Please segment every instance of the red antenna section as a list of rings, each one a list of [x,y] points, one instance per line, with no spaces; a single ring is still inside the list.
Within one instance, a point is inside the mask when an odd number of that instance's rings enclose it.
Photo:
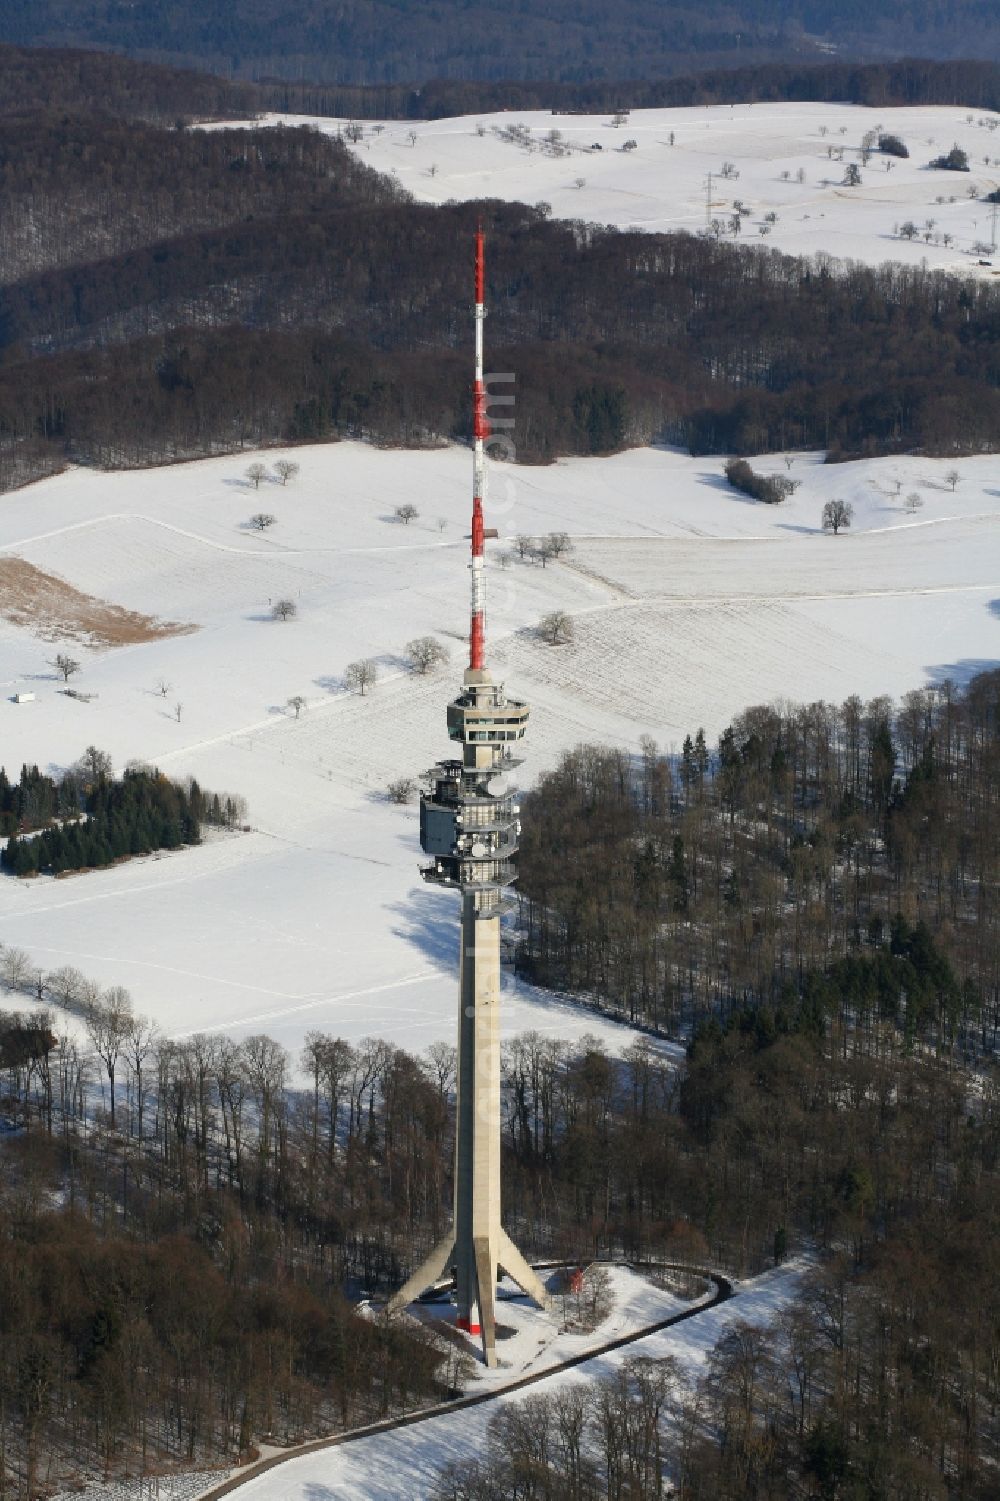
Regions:
[[[485,302],[485,252],[483,230],[479,225],[475,240],[475,366],[473,428],[474,448],[474,487],[472,525],[470,654],[469,663],[471,669],[482,670],[485,665],[485,579],[483,506],[485,483],[485,466],[484,443],[490,432],[487,417],[483,365]]]
[[[474,438],[482,442],[490,436],[490,429],[486,413],[486,395],[482,381],[478,379],[475,381],[474,396]]]

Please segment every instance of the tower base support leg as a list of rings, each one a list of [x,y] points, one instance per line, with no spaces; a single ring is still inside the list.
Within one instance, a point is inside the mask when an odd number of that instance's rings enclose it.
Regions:
[[[500,1229],[497,1259],[504,1270],[521,1289],[542,1309],[548,1308],[549,1298],[537,1273],[533,1270],[505,1231]]]
[[[485,1366],[492,1368],[497,1365],[496,1346],[496,1322],[495,1313],[497,1262],[489,1237],[474,1237],[473,1243],[478,1291],[479,1321]]]
[[[477,1236],[473,1238],[473,1265],[467,1288],[468,1315],[462,1315],[463,1301],[460,1292],[458,1327],[481,1338],[485,1364],[491,1368],[496,1366],[496,1286],[498,1266],[542,1309],[548,1308],[549,1299],[541,1280],[506,1233],[501,1228],[498,1236]],[[389,1301],[388,1308],[391,1313],[401,1310],[434,1285],[452,1263],[459,1259],[453,1230],[440,1240],[426,1259]]]
[[[450,1231],[440,1240],[425,1260],[389,1301],[388,1308],[390,1312],[399,1311],[433,1286],[443,1274],[453,1259],[455,1250],[454,1231]]]

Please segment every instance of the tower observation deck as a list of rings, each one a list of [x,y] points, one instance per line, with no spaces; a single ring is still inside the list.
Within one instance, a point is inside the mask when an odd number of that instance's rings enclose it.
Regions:
[[[420,806],[420,845],[431,861],[420,870],[426,882],[458,891],[462,897],[453,1226],[389,1303],[400,1309],[433,1285],[450,1267],[454,1269],[459,1327],[481,1338],[486,1365],[496,1364],[495,1288],[500,1267],[543,1308],[547,1300],[541,1281],[502,1228],[501,1217],[500,1154],[500,919],[516,876],[514,862],[520,829],[519,809],[514,792],[491,784],[519,764],[515,751],[526,730],[528,705],[507,695],[485,667],[484,487],[485,483],[484,440],[489,436],[483,375],[484,249],[482,231],[476,235],[476,365],[474,426],[474,482],[471,572],[470,657],[461,692],[447,708],[447,732],[460,754],[433,767]]]

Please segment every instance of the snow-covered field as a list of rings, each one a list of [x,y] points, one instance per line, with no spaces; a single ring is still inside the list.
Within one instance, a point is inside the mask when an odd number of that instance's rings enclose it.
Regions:
[[[405,1428],[290,1460],[239,1488],[240,1501],[397,1501],[402,1496],[414,1501],[432,1494],[438,1470],[450,1462],[458,1463],[485,1454],[488,1423],[500,1405],[520,1400],[519,1396],[499,1394],[494,1402],[438,1417]],[[734,1298],[683,1323],[540,1381],[529,1389],[531,1395],[550,1394],[559,1387],[593,1381],[611,1374],[629,1357],[674,1358],[689,1381],[698,1381],[706,1358],[726,1329],[739,1320],[766,1325],[794,1297],[805,1269],[802,1263],[791,1263],[737,1287]],[[646,1314],[639,1324],[668,1316],[671,1311],[665,1296],[647,1288],[641,1302]],[[605,1330],[605,1339],[615,1335]]]
[[[383,794],[390,778],[418,773],[448,751],[443,712],[461,677],[466,617],[470,455],[457,447],[412,454],[345,444],[295,450],[302,474],[287,488],[268,480],[255,492],[243,477],[252,454],[134,473],[69,472],[0,499],[0,560],[17,557],[110,604],[198,626],[194,632],[101,651],[69,642],[85,667],[74,683],[90,702],[65,697],[48,661],[67,646],[0,619],[0,762],[15,776],[24,760],[63,768],[93,742],[122,764],[134,757],[248,798],[253,833],[210,837],[201,847],[64,880],[0,881],[0,942],[22,946],[47,969],[71,963],[101,982],[127,985],[137,1006],[173,1035],[223,1027],[235,1035],[267,1030],[294,1050],[314,1027],[355,1039],[377,1033],[417,1051],[454,1031],[456,936],[452,898],[419,885],[416,807],[390,807]],[[646,732],[668,751],[702,724],[711,738],[748,702],[891,694],[1000,663],[1000,458],[965,460],[953,493],[942,462],[913,458],[826,467],[817,455],[796,455],[789,471],[802,485],[781,507],[763,507],[733,492],[721,479],[722,461],[651,448],[614,457],[494,471],[487,516],[505,538],[565,529],[576,540],[572,555],[548,566],[498,563],[506,543],[491,544],[489,622],[492,663],[533,706],[521,780],[529,784],[567,748],[586,739],[635,747]],[[573,1005],[508,983],[504,1026],[571,1036],[593,1030],[617,1046],[622,1031]],[[405,643],[433,633],[452,651],[451,666],[424,679],[406,671]],[[539,616],[558,606],[576,618],[575,644],[553,650],[533,635]],[[375,656],[382,678],[367,698],[347,693],[342,682],[348,661]],[[819,530],[822,502],[835,496],[854,503],[855,527],[835,539]],[[269,604],[284,595],[298,604],[297,620],[271,621]],[[396,505],[412,499],[420,513],[407,527],[392,519]],[[245,525],[256,510],[276,515],[263,535]],[[911,490],[924,500],[914,519],[902,507]],[[754,465],[785,474],[780,455]],[[295,694],[307,701],[297,719],[286,705]],[[11,701],[18,689],[36,693],[31,704]]]
[[[1000,185],[1000,115],[957,107],[877,108],[831,103],[759,103],[730,106],[637,110],[619,127],[610,115],[555,115],[548,112],[505,113],[415,122],[365,122],[353,148],[364,163],[393,176],[419,200],[434,203],[485,198],[549,203],[555,216],[654,231],[703,231],[716,219],[726,235],[738,201],[747,207],[739,237],[798,254],[826,254],[875,264],[892,260],[990,277],[1000,266],[980,267],[995,239],[990,206],[982,199]],[[859,153],[866,134],[879,130],[899,136],[910,150],[907,160],[875,154],[863,165]],[[341,132],[349,122],[309,117],[268,115],[262,124],[311,124],[326,132]],[[931,169],[928,164],[957,144],[968,154],[969,172]],[[845,172],[852,162],[861,170],[860,186],[845,186]],[[910,222],[916,237],[902,238],[898,229]]]

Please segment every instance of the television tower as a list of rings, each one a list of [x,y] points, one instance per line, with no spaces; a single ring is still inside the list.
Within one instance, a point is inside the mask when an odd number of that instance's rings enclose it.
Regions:
[[[455,1270],[458,1327],[481,1338],[486,1366],[496,1365],[495,1288],[500,1267],[542,1308],[548,1301],[542,1283],[502,1228],[500,1210],[500,915],[510,901],[506,891],[516,878],[512,859],[517,849],[519,809],[512,790],[490,791],[490,781],[518,764],[511,749],[524,735],[529,710],[525,703],[508,697],[486,668],[484,542],[485,441],[489,436],[483,368],[485,297],[484,238],[480,228],[475,241],[474,485],[471,542],[471,606],[469,660],[461,693],[447,708],[448,737],[461,746],[461,759],[443,761],[430,770],[431,789],[420,797],[421,849],[434,860],[420,872],[427,882],[461,892],[461,935],[453,1226],[389,1303],[400,1309],[431,1287],[449,1267]]]

